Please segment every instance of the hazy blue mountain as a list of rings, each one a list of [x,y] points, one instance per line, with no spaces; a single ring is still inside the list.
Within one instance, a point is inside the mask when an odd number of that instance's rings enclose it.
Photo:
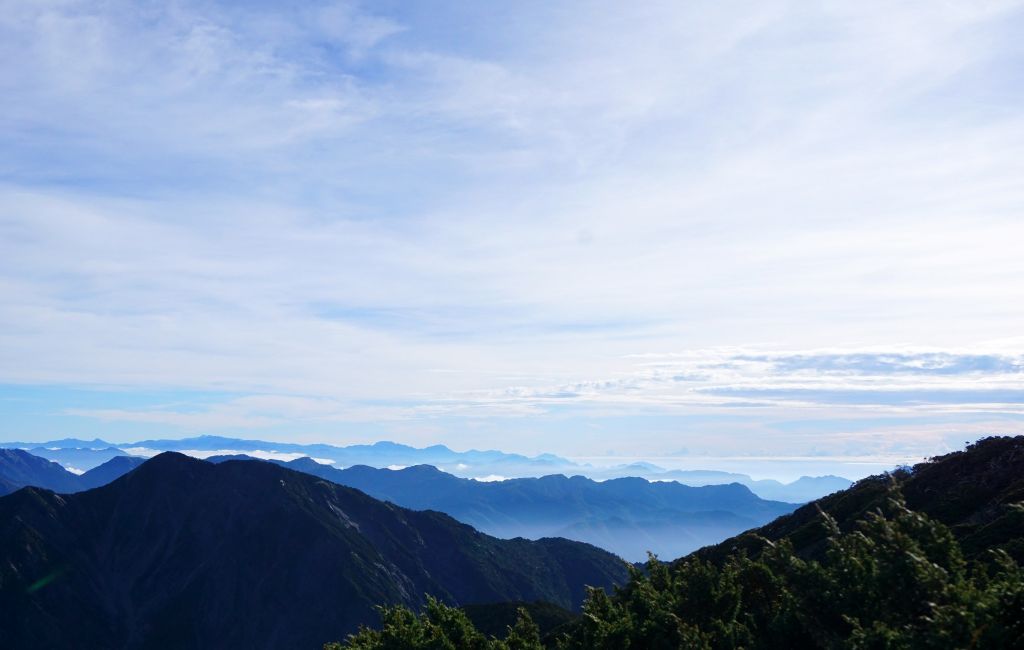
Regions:
[[[74,474],[59,464],[20,449],[0,449],[0,495],[9,493],[26,486],[40,487],[59,493],[72,493],[90,489],[108,483],[140,465],[145,459],[135,457],[123,456],[116,457],[97,467],[81,475]]]
[[[755,479],[745,474],[712,470],[667,470],[649,463],[633,463],[588,471],[588,475],[597,478],[641,477],[653,481],[674,481],[693,486],[718,485],[732,483],[738,483],[747,487],[757,495],[765,499],[797,503],[804,503],[849,487],[854,483],[848,479],[832,475],[812,477],[804,476],[790,483],[785,483],[771,479]]]
[[[0,497],[23,487],[7,479],[0,475]]]
[[[591,543],[634,561],[642,560],[649,550],[669,559],[764,523],[769,519],[792,508],[781,504],[767,504],[748,493],[728,486],[711,489],[697,489],[668,482],[652,483],[637,479],[618,479],[598,483],[582,477],[551,476],[540,479],[519,479],[489,483],[457,478],[428,466],[417,466],[395,471],[361,466],[340,470],[303,458],[282,465],[363,490],[372,496],[419,510],[431,509],[444,512],[487,533],[506,538],[558,536]],[[3,450],[5,462],[0,464],[0,487],[5,493],[29,484],[69,494],[103,485],[136,468],[144,459],[120,455],[80,476],[22,450]],[[243,455],[235,455],[234,459],[249,459]],[[210,459],[222,462],[224,456]]]
[[[760,480],[743,483],[765,498],[797,503],[804,503],[848,488],[854,483],[848,479],[832,475],[811,477],[803,476],[793,482],[786,484],[771,480]]]
[[[32,443],[22,442],[0,442],[0,447],[25,448],[36,454],[85,471],[131,449],[148,449],[154,452],[171,451],[224,452],[225,454],[263,452],[275,454],[295,454],[328,460],[341,467],[363,464],[379,467],[398,465],[430,464],[445,467],[455,472],[467,471],[469,475],[480,476],[501,471],[509,475],[535,475],[578,466],[571,461],[549,454],[532,457],[493,450],[454,451],[443,445],[436,445],[420,448],[387,441],[366,445],[337,446],[326,444],[300,444],[238,439],[219,436],[206,435],[179,440],[154,439],[114,445],[99,439],[91,441],[68,439]]]
[[[749,475],[726,472],[702,470],[672,470],[639,474],[654,480],[673,480],[690,485],[712,485],[735,482],[746,486],[763,498],[798,503],[803,503],[847,488],[854,484],[851,480],[831,475],[813,477],[803,476],[793,482],[785,483],[771,479],[752,479]]]
[[[73,492],[79,488],[79,477],[65,469],[57,463],[41,458],[21,449],[0,449],[0,478],[3,482],[0,487],[4,494],[28,485],[42,487],[58,492]]]
[[[359,624],[376,622],[378,603],[402,603],[419,608],[428,593],[455,604],[543,600],[571,610],[580,607],[587,584],[607,588],[627,578],[623,561],[592,546],[560,539],[499,541],[440,513],[410,511],[322,479],[266,462],[227,462],[215,464],[172,453],[157,456],[106,486],[69,496],[29,487],[0,499],[0,648],[313,648],[354,631]]]
[[[432,465],[450,474],[464,478],[499,477],[538,477],[555,474],[581,475],[600,480],[616,478],[639,477],[654,481],[675,481],[694,486],[736,483],[745,485],[763,499],[802,503],[848,487],[852,482],[837,476],[805,477],[788,484],[773,480],[756,480],[744,474],[711,470],[668,470],[651,463],[641,462],[611,467],[598,467],[577,463],[548,453],[530,457],[493,450],[454,451],[441,444],[420,448],[386,441],[368,445],[337,446],[325,444],[278,443],[207,435],[179,440],[146,440],[114,446],[99,439],[91,441],[69,439],[38,443],[0,443],[7,447],[28,447],[31,453],[80,470],[88,470],[128,451],[152,454],[163,450],[216,455],[249,454],[260,456],[302,455],[328,462],[339,468],[361,465],[380,468],[397,466]]]
[[[368,445],[353,445],[341,447],[327,444],[310,444],[282,443],[252,440],[242,440],[217,436],[201,436],[180,440],[145,440],[134,443],[130,446],[159,450],[180,451],[189,450],[208,451],[296,453],[305,456],[327,460],[341,467],[363,464],[378,467],[421,464],[471,468],[492,470],[503,469],[520,473],[538,472],[540,468],[575,466],[571,461],[548,454],[530,457],[493,450],[472,450],[456,452],[443,445],[435,445],[419,448],[388,441],[383,441]]]
[[[740,484],[693,487],[673,482],[651,482],[638,478],[622,478],[599,482],[580,476],[567,477],[562,475],[484,482],[456,477],[424,464],[395,471],[362,466],[341,470],[303,458],[282,465],[361,490],[374,497],[417,510],[438,510],[487,533],[505,538],[558,536],[594,544],[632,561],[642,561],[649,550],[670,559],[764,523],[793,510],[796,505],[762,500]]]
[[[86,472],[79,477],[80,490],[87,490],[105,485],[140,466],[145,462],[145,458],[130,456],[116,456],[105,463]]]
[[[95,468],[113,458],[128,455],[121,449],[113,446],[96,448],[80,447],[74,447],[60,448],[51,443],[45,443],[46,446],[38,445],[25,449],[34,455],[59,463],[65,467],[85,471]],[[9,443],[0,443],[3,446],[9,446]]]

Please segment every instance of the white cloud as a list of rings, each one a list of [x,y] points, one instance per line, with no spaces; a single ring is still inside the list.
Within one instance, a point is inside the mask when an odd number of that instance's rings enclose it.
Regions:
[[[158,455],[162,451],[143,447],[124,447],[120,450],[131,456],[138,456],[147,458]]]
[[[4,185],[0,187],[0,374],[3,383],[204,391],[232,394],[205,404],[75,406],[61,411],[111,423],[139,423],[176,430],[269,429],[286,423],[405,422],[503,420],[488,436],[570,404],[618,412],[799,409],[860,418],[858,411],[1017,414],[1019,402],[953,400],[937,405],[836,403],[840,391],[1017,390],[1020,380],[1010,372],[936,374],[908,368],[874,374],[812,367],[828,354],[892,354],[920,348],[943,354],[1019,355],[1024,267],[1017,242],[1024,240],[1021,89],[1009,71],[1020,67],[1011,29],[1021,21],[1021,3],[743,3],[639,5],[607,13],[590,4],[517,6],[514,21],[441,2],[430,17],[405,9],[386,16],[350,3],[256,10],[187,2],[148,10],[125,4],[6,4],[0,12],[0,54],[20,63],[0,71]],[[780,368],[802,354],[813,366]],[[447,29],[464,26],[458,44]]]

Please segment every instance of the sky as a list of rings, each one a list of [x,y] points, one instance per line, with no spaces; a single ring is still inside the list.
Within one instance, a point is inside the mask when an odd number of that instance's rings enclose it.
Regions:
[[[44,440],[73,436],[122,442],[213,434],[282,441],[348,444],[386,440],[581,457],[716,457],[811,458],[896,463],[946,452],[984,435],[1024,432],[1024,4],[1020,2],[529,2],[90,2],[0,1],[0,413],[0,440]]]

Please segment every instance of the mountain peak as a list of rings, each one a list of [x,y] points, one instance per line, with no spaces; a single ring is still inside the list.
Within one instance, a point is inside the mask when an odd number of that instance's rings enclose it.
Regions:
[[[299,470],[312,469],[325,465],[307,456],[305,456],[289,461],[285,462],[284,466]],[[240,458],[237,460],[244,460],[249,458]]]
[[[177,482],[190,479],[205,468],[212,467],[211,463],[181,453],[168,451],[159,454],[149,459],[140,465],[133,474],[138,480],[145,481],[151,480]]]
[[[135,456],[119,455],[86,472],[79,477],[81,489],[86,490],[103,486],[144,464],[147,459]]]
[[[412,474],[416,475],[425,476],[449,475],[432,465],[426,464],[419,464],[404,468],[398,471],[408,474]]]
[[[207,464],[203,460],[175,451],[166,451],[153,456],[146,464],[153,466],[173,466],[184,465]]]
[[[585,544],[536,542],[491,538],[438,512],[417,512],[379,501],[361,492],[272,463],[237,461],[214,464],[169,451],[150,459],[122,479],[87,493],[35,498],[32,493],[0,499],[0,553],[4,588],[0,593],[6,616],[0,618],[0,636],[8,647],[195,647],[199,638],[204,647],[314,647],[377,620],[376,606],[383,603],[422,607],[426,593],[454,604],[516,600],[541,600],[577,608],[586,595],[585,584],[606,588],[627,578],[626,564],[611,554]],[[53,561],[81,557],[96,559],[78,564],[58,585],[24,597],[25,590],[54,572]],[[19,594],[13,602],[3,594]]]

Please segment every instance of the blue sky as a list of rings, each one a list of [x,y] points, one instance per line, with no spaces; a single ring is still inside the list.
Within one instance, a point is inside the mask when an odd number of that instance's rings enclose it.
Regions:
[[[214,433],[268,439],[350,443],[381,439],[581,456],[731,455],[903,459],[936,454],[988,433],[1021,432],[1024,415],[1024,51],[1022,2],[833,2],[509,3],[447,2],[315,3],[79,2],[4,2],[0,18],[0,370],[0,439],[99,437],[117,441]]]

